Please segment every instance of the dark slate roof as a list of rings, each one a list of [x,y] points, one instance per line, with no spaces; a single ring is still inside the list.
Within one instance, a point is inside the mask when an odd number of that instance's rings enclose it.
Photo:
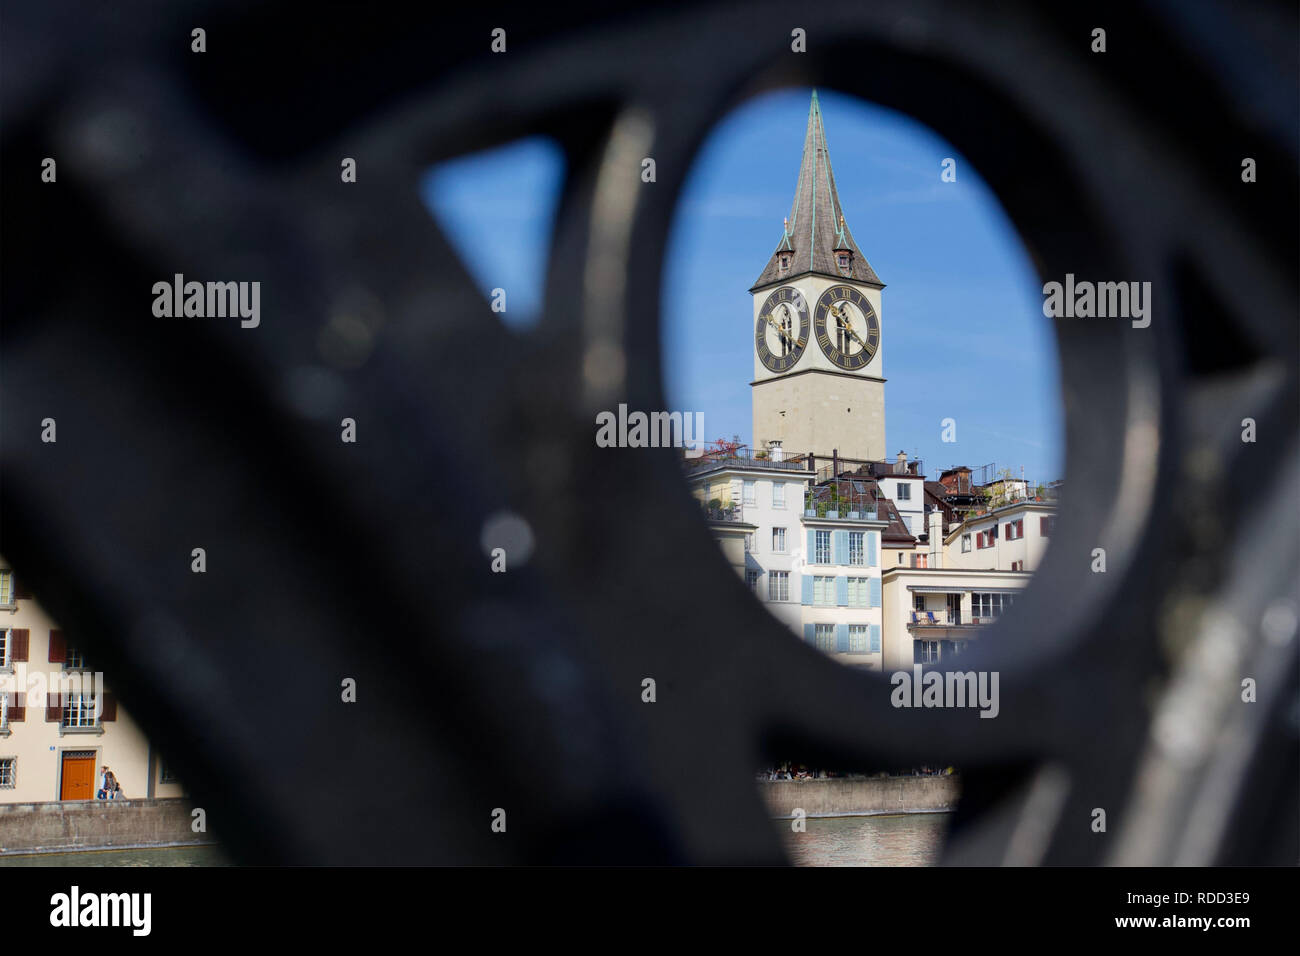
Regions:
[[[891,543],[902,544],[909,547],[915,544],[916,538],[907,528],[897,508],[891,499],[881,499],[880,509],[886,511],[890,524],[882,534],[882,541],[887,544]]]
[[[882,283],[858,247],[845,222],[829,158],[821,112],[815,90],[812,97],[799,177],[791,210],[783,234],[753,289],[812,273],[838,278],[849,278],[883,287]],[[834,253],[838,249],[852,250],[852,273],[847,277],[841,276]],[[778,272],[778,253],[782,251],[793,251],[791,269],[783,276]]]
[[[948,493],[948,488],[939,481],[926,480],[924,483],[924,489],[926,493],[934,498],[938,502],[943,500]]]
[[[942,483],[927,480],[924,484],[924,497],[927,505],[939,509],[943,517],[942,527],[945,536],[956,521],[956,510],[946,501],[947,489]],[[927,535],[929,522],[928,511],[931,509],[927,507],[926,525]]]

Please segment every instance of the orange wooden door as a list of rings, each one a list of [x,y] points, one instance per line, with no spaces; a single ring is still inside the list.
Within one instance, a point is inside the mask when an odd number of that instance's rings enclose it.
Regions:
[[[61,799],[66,800],[92,799],[94,795],[95,760],[93,755],[83,756],[72,754],[63,754],[62,771]]]

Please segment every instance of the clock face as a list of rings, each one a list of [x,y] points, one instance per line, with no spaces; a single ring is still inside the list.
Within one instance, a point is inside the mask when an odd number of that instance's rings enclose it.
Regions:
[[[797,289],[787,286],[776,290],[770,294],[761,307],[756,323],[755,333],[756,351],[764,367],[774,372],[784,372],[793,368],[806,347],[809,328],[809,315],[807,301]]]
[[[832,286],[820,296],[816,305],[814,321],[814,333],[825,355],[835,366],[848,371],[860,371],[870,362],[879,348],[880,338],[879,320],[870,303],[860,291],[848,286]]]

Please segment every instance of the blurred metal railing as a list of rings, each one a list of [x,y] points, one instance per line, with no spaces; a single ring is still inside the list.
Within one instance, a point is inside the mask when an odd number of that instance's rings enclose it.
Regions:
[[[264,863],[777,861],[783,851],[754,788],[754,768],[785,759],[848,770],[924,764],[962,767],[963,797],[944,858],[957,863],[1294,862],[1296,854],[1296,187],[1295,6],[1148,3],[1111,9],[830,0],[797,11],[782,3],[664,5],[641,15],[599,5],[366,9],[365,16],[304,16],[291,4],[143,4],[136,10],[53,2],[6,9],[0,39],[2,254],[0,547],[76,643],[92,650],[238,859]],[[1149,329],[1106,320],[1057,320],[1068,447],[1067,495],[1050,552],[1029,590],[961,662],[1002,672],[1000,717],[891,707],[885,677],[840,668],[771,620],[717,553],[670,450],[595,448],[593,413],[617,407],[660,408],[659,281],[673,208],[696,150],[725,111],[759,91],[793,83],[835,88],[912,115],[944,135],[998,194],[1041,275],[1151,280],[1156,310]],[[502,327],[417,199],[418,178],[430,163],[537,133],[561,144],[568,166],[539,326],[519,333]],[[150,311],[152,283],[178,272],[204,280],[261,280],[262,324],[155,319]],[[525,517],[537,546],[504,574],[491,574],[483,528],[503,510]],[[1110,52],[1091,53],[1091,29],[1105,21]],[[57,158],[57,184],[40,182],[41,157]],[[207,548],[207,574],[190,573],[190,550]],[[339,442],[341,418],[356,420],[358,442]],[[57,444],[40,442],[42,419],[58,420]],[[1250,475],[1251,494],[1222,494],[1238,475]],[[357,183],[340,183],[342,158],[357,160]],[[196,25],[207,28],[208,52],[188,49]],[[508,53],[489,50],[496,26],[508,29]],[[792,28],[806,30],[809,54],[791,52]],[[493,808],[508,811],[508,834],[491,832]],[[359,701],[340,703],[339,682],[351,677]],[[1241,182],[1242,157],[1256,161],[1258,182]],[[1257,703],[1240,701],[1245,677],[1258,681]],[[640,180],[644,157],[656,159],[657,183]],[[1108,810],[1106,833],[1090,827],[1095,807]],[[642,701],[643,679],[657,681],[657,702]]]

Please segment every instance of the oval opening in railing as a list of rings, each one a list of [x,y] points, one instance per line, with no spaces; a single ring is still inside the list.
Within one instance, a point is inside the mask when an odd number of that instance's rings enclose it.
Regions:
[[[826,91],[788,90],[751,100],[720,123],[700,151],[676,213],[665,274],[664,347],[668,400],[706,439],[682,455],[685,478],[718,547],[757,599],[791,634],[844,665],[915,680],[925,668],[951,670],[1026,587],[1052,539],[1063,459],[1058,362],[1038,280],[1013,225],[973,168],[933,131],[900,114]],[[938,852],[941,817],[902,825],[864,816],[851,823],[819,824],[825,842],[795,839],[791,853],[803,861],[925,862]],[[862,768],[860,806],[824,806],[825,814],[869,812],[873,778],[951,776],[956,770],[938,758],[933,766]],[[774,808],[786,814],[782,782],[824,779],[833,772],[792,761],[759,769]],[[941,781],[916,786],[915,809],[944,809]],[[990,687],[976,681],[974,704],[994,708]],[[859,858],[854,847],[894,847]]]

